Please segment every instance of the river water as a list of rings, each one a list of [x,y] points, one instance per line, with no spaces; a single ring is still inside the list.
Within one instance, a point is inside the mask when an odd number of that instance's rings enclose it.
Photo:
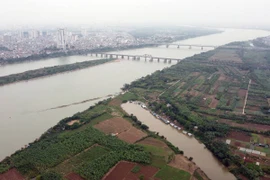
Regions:
[[[0,160],[14,152],[23,146],[39,137],[45,131],[54,125],[60,120],[65,117],[70,116],[79,111],[82,111],[100,100],[88,101],[85,103],[73,105],[71,104],[99,97],[101,99],[112,94],[119,93],[124,83],[129,83],[141,77],[170,66],[175,63],[154,62],[127,60],[120,60],[118,61],[85,69],[22,82],[6,85],[0,87]],[[218,45],[222,45],[230,42],[247,40],[269,35],[269,32],[256,30],[227,30],[222,33],[184,40],[178,43]],[[69,57],[64,57],[40,60],[39,61],[0,66],[0,76],[22,72],[33,69],[62,64],[66,64],[94,59],[94,57],[84,56],[71,56]],[[163,46],[155,48],[144,48],[116,52],[133,55],[137,55],[150,54],[154,56],[177,58],[185,58],[210,49],[191,48],[193,49],[172,47],[166,48]],[[63,108],[50,109],[63,105],[70,105]]]
[[[184,155],[188,157],[193,157],[193,161],[205,172],[210,179],[215,180],[235,180],[236,178],[214,157],[210,151],[206,149],[204,145],[198,142],[194,137],[190,137],[181,133],[181,132],[157,119],[148,111],[140,107],[140,105],[132,103],[126,103],[122,104],[122,108],[129,114],[135,115],[140,121],[148,126],[151,131],[157,132],[167,138],[167,140],[179,148],[179,149],[184,151]]]

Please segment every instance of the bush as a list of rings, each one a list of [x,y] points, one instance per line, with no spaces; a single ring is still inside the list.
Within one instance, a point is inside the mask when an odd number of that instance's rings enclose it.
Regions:
[[[136,173],[138,173],[140,171],[140,167],[136,165],[131,171],[131,172]]]

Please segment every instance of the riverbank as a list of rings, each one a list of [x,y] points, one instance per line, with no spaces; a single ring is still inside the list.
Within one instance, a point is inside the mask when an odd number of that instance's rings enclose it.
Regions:
[[[26,81],[37,78],[49,76],[61,73],[73,71],[87,68],[99,65],[106,63],[111,62],[116,59],[101,59],[99,60],[94,60],[81,62],[72,64],[56,66],[52,67],[48,67],[34,70],[27,71],[22,73],[14,74],[0,77],[0,86],[13,83],[22,81]]]

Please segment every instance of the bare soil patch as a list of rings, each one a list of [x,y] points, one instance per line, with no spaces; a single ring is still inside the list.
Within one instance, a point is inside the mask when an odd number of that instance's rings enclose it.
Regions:
[[[115,98],[109,102],[109,105],[116,106],[120,106],[122,102],[120,99]]]
[[[260,180],[270,180],[270,176],[268,177],[261,177]]]
[[[200,72],[194,72],[193,71],[192,76],[196,76],[200,75]]]
[[[235,131],[233,131],[229,133],[228,138],[239,140],[239,141],[250,142],[251,136],[248,135],[248,133],[241,132]]]
[[[142,138],[147,136],[147,134],[138,129],[134,127],[132,127],[126,131],[123,132],[118,135],[117,135],[119,139],[120,139],[126,142],[130,143],[134,143],[139,140],[142,139]]]
[[[223,73],[221,73],[219,78],[218,81],[222,81],[226,80],[226,75]]]
[[[66,176],[65,177],[66,179],[71,180],[84,180],[82,177],[77,174],[73,173],[71,173]]]
[[[123,180],[133,168],[136,164],[134,163],[122,161],[120,162],[108,172],[109,173],[105,175],[102,179],[103,180]]]
[[[119,134],[125,131],[126,131],[132,127],[131,123],[130,123],[126,120],[120,117],[116,117],[100,122],[100,123],[95,125],[94,127],[98,129],[106,134],[110,134],[112,133]]]
[[[0,180],[25,180],[25,178],[14,168],[11,169],[6,172],[2,174],[0,174]]]
[[[157,179],[153,177],[159,170],[160,169],[150,166],[146,166],[139,164],[130,162],[122,161],[121,161],[108,172],[102,179],[103,180],[138,180],[141,175],[143,175],[145,180],[154,180]],[[140,168],[139,172],[135,173],[131,172],[131,171],[135,166],[139,166]]]
[[[247,90],[241,89],[238,91],[238,96],[241,97],[245,97],[247,92]]]
[[[80,121],[78,120],[73,120],[67,123],[69,126],[70,126],[74,124],[75,123],[80,123]]]
[[[225,62],[231,62],[242,63],[242,60],[241,59],[235,51],[236,50],[222,50],[220,51],[219,51],[213,55],[213,56],[208,59],[211,61],[216,61],[214,60]]]
[[[167,165],[177,168],[178,169],[180,169],[186,171],[192,174],[194,173],[194,171],[199,167],[197,166],[183,156],[181,155],[175,155],[174,159]]]
[[[130,143],[134,143],[139,140],[146,136],[147,136],[147,134],[136,128],[132,126],[132,124],[126,120],[120,117],[116,117],[109,119],[93,126],[106,134],[116,134],[118,138],[126,142]]]
[[[209,106],[211,108],[216,108],[219,102],[218,100],[212,97],[211,98],[212,100]]]

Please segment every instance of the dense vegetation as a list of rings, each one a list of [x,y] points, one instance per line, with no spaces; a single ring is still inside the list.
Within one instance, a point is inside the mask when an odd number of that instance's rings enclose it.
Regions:
[[[29,177],[34,177],[50,168],[51,168],[62,162],[69,157],[78,154],[88,147],[97,144],[108,148],[111,152],[91,162],[83,164],[78,168],[78,172],[84,177],[95,179],[99,179],[113,166],[120,160],[124,160],[143,163],[150,163],[150,155],[144,151],[142,147],[135,145],[130,145],[116,138],[117,137],[108,136],[90,126],[88,126],[82,130],[66,132],[50,136],[30,145],[27,149],[16,153],[1,163],[1,165],[8,165],[17,168],[20,172]]]
[[[32,70],[21,73],[4,76],[0,77],[0,85],[3,85],[20,81],[29,80],[35,78],[47,76],[65,72],[77,70],[94,66],[106,63],[111,61],[114,59],[104,59],[100,60],[96,60],[86,61],[78,63],[71,64],[65,65],[56,66],[52,67],[48,67],[35,70]]]
[[[179,122],[185,129],[192,133],[203,142],[208,149],[226,166],[230,168],[235,175],[241,174],[250,179],[255,179],[263,175],[262,170],[245,163],[239,156],[234,154],[231,147],[226,144],[224,140],[231,131],[234,130],[269,135],[269,131],[262,132],[249,130],[245,128],[231,127],[228,125],[215,122],[220,118],[242,123],[249,122],[260,124],[270,124],[270,119],[269,112],[270,108],[267,99],[270,91],[269,82],[270,76],[269,72],[270,66],[268,59],[270,59],[270,54],[265,51],[243,50],[225,50],[218,49],[190,57],[171,67],[154,73],[130,84],[126,84],[123,89],[138,95],[138,98],[144,97],[147,101],[150,109],[159,114],[163,114],[172,120]],[[250,84],[248,97],[246,105],[245,114],[242,113],[245,95],[240,93],[247,91],[250,79],[254,82]],[[210,108],[209,105],[213,100],[217,101],[215,108]],[[242,45],[242,42],[238,42],[229,45]],[[226,58],[228,54],[232,53],[231,60]],[[219,62],[218,56],[222,59]],[[194,129],[195,125],[199,128]],[[256,42],[257,47],[260,44]],[[244,43],[243,46],[249,45]]]

